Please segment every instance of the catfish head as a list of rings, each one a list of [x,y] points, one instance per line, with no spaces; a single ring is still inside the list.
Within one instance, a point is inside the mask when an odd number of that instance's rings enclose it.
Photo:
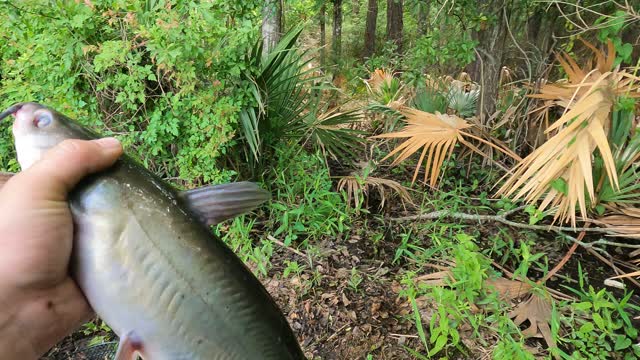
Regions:
[[[6,110],[0,113],[0,120],[11,115],[15,118],[12,127],[17,154],[17,158],[22,170],[27,169],[42,157],[46,151],[63,141],[67,139],[77,139],[86,140],[98,138],[96,134],[78,124],[74,121],[59,113],[40,104],[32,102],[14,104]]]

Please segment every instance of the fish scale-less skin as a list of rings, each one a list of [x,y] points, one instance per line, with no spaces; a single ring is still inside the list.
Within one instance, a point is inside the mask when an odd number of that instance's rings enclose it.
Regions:
[[[132,333],[142,341],[144,353],[152,360],[304,359],[290,328],[265,289],[233,253],[202,225],[194,226],[193,218],[174,191],[132,162],[123,160],[110,171],[85,180],[71,196],[70,201],[76,225],[74,274],[93,308],[121,336]]]

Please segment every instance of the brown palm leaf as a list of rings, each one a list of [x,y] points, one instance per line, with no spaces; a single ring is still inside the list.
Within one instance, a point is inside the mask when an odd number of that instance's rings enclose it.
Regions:
[[[413,204],[410,194],[408,192],[406,187],[393,180],[369,176],[363,179],[353,175],[341,177],[337,186],[338,190],[346,189],[347,193],[347,201],[350,205],[353,199],[354,204],[359,204],[360,196],[361,193],[365,195],[369,194],[372,188],[378,191],[381,199],[380,207],[383,208],[385,203],[386,198],[385,193],[389,190],[393,193],[397,194],[403,204],[408,203]]]
[[[592,204],[596,202],[592,174],[592,153],[598,149],[604,161],[604,166],[610,182],[617,188],[618,182],[615,165],[607,137],[610,125],[610,117],[616,96],[627,89],[633,81],[638,79],[621,71],[605,72],[595,79],[588,74],[584,80],[590,80],[572,88],[574,93],[568,101],[561,99],[559,93],[552,91],[544,96],[550,97],[557,96],[567,109],[564,115],[545,131],[557,133],[518,164],[511,176],[497,192],[516,199],[523,198],[531,204],[542,198],[541,211],[548,207],[558,207],[554,219],[570,220],[574,227],[576,223],[576,206],[577,204],[583,217],[587,217],[587,201],[585,197],[585,188]],[[544,92],[551,89],[542,87]],[[552,189],[552,183],[557,185]]]
[[[379,92],[384,85],[389,86],[392,81],[394,77],[393,73],[386,71],[382,69],[377,69],[370,75],[370,79],[366,80],[366,83],[370,91]]]
[[[616,236],[640,239],[640,209],[631,207],[629,208],[622,208],[618,210],[620,213],[599,218],[596,222],[603,225],[612,231]]]
[[[542,123],[545,130],[548,127],[551,109],[558,107],[568,109],[579,99],[583,97],[588,90],[588,83],[595,80],[603,74],[611,70],[615,59],[615,50],[611,42],[608,43],[608,48],[606,54],[600,51],[594,46],[588,42],[580,39],[594,54],[596,61],[596,67],[592,68],[590,63],[581,68],[567,53],[562,53],[556,57],[566,73],[569,79],[558,81],[554,83],[549,83],[542,79],[538,82],[539,88],[539,93],[530,95],[529,97],[542,100],[539,107],[533,109],[528,113],[532,116],[533,122]],[[535,88],[533,85],[529,88]]]
[[[374,136],[374,138],[409,138],[384,157],[383,161],[397,154],[392,164],[393,166],[402,162],[422,148],[421,154],[411,183],[415,183],[420,167],[426,157],[424,182],[428,180],[431,187],[437,186],[438,179],[444,160],[450,156],[455,146],[459,142],[474,151],[486,157],[478,148],[464,138],[475,139],[512,156],[516,155],[505,149],[463,130],[474,125],[455,115],[434,114],[403,106],[400,110],[406,118],[407,125],[400,131]]]

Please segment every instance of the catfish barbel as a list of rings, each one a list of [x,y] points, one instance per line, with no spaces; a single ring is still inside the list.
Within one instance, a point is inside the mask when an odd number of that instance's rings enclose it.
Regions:
[[[74,222],[74,236],[71,272],[93,309],[121,337],[116,360],[133,360],[137,354],[148,360],[201,360],[306,359],[285,317],[264,287],[235,254],[219,239],[215,237],[207,226],[248,211],[267,200],[269,195],[252,183],[243,182],[220,185],[179,192],[143,167],[125,155],[110,169],[86,178],[71,192],[68,199]],[[14,114],[13,130],[18,161],[23,170],[31,166],[49,149],[66,139],[95,139],[97,135],[61,114],[36,103],[19,103],[0,114],[0,119]]]

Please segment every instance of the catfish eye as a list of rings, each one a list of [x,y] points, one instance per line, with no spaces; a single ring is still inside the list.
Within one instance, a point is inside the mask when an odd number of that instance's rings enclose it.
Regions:
[[[34,121],[34,125],[39,128],[43,128],[51,124],[52,120],[51,114],[47,113],[40,113],[35,117]]]

